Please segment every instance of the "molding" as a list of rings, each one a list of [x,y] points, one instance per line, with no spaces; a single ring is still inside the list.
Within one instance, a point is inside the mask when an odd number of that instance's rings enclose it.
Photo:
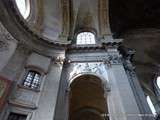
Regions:
[[[111,40],[113,39],[112,36],[109,23],[109,4],[108,6],[109,2],[108,0],[99,0],[99,24],[100,36],[103,37],[104,40],[108,40],[108,36],[110,41]]]
[[[68,41],[67,42],[70,30],[70,0],[61,0],[62,8],[62,18],[63,16],[62,27],[63,27],[62,30],[63,30],[62,34],[60,38],[61,38],[60,41],[61,42],[62,40],[63,43],[67,43]]]
[[[56,64],[63,65],[65,61],[65,57],[59,56],[55,58],[54,59],[54,63]]]
[[[15,106],[29,109],[37,109],[38,107],[34,104],[30,103],[32,104],[28,103],[26,103],[22,101],[13,100],[9,100],[9,104],[11,104]]]
[[[116,64],[122,64],[121,55],[117,54],[113,53],[115,54],[108,53],[102,54],[97,53],[97,54],[95,53],[91,55],[90,55],[86,53],[85,55],[85,52],[82,56],[82,54],[74,54],[68,55],[66,61],[70,61],[67,63],[73,63],[77,62],[81,63],[88,62],[102,62],[109,65],[109,66],[113,64],[115,65]]]

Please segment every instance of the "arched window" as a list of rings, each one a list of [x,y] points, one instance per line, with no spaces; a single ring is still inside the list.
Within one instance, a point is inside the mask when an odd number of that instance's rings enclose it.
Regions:
[[[158,76],[156,82],[159,89],[160,89],[160,76]]]
[[[157,114],[154,106],[152,102],[150,97],[148,95],[147,98],[146,98],[149,106],[151,110],[153,115],[156,115]]]
[[[91,44],[95,44],[96,43],[95,39],[95,35],[93,33],[89,32],[81,32],[83,33],[79,33],[77,36],[77,43],[76,41],[77,45]]]
[[[30,11],[30,0],[15,0],[17,6],[20,12],[24,19],[27,19],[28,15],[29,17]]]
[[[38,89],[40,86],[40,80],[41,74],[35,71],[30,70],[30,72],[29,70],[23,82],[23,85],[26,87],[34,89]]]

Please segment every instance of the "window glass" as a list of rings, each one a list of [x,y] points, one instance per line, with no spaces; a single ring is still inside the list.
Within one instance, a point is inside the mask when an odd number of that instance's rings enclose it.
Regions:
[[[157,85],[159,88],[160,90],[160,76],[158,76],[157,79]]]
[[[87,44],[95,44],[95,35],[93,33],[89,32],[83,32],[77,35],[77,43],[78,45]]]
[[[27,116],[25,115],[14,113],[10,113],[7,120],[26,120],[27,118]]]
[[[156,115],[156,111],[154,106],[149,96],[147,96],[147,101],[149,106],[151,110],[153,115]]]
[[[18,8],[21,14],[24,18],[25,19],[29,16],[30,10],[30,0],[15,0]]]
[[[40,84],[40,76],[41,76],[38,72],[34,71],[29,71],[23,83],[24,86],[30,88],[35,89],[39,88]]]

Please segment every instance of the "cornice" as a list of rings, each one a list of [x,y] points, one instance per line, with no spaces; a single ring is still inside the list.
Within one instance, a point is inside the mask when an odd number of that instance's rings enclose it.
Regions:
[[[39,34],[35,31],[31,30],[31,29],[29,26],[21,16],[15,9],[15,5],[11,1],[7,0],[4,0],[0,1],[0,13],[3,14],[3,17],[0,18],[5,26],[12,35],[12,32],[14,36],[12,37],[22,36],[20,37],[24,39],[18,39],[20,44],[25,44],[32,47],[33,48],[35,47],[36,50],[36,46],[41,46],[41,47],[54,50],[54,49],[67,50],[94,50],[101,49],[118,46],[120,43],[121,45],[121,41],[114,40],[103,43],[103,41],[101,45],[82,46],[72,45],[71,44],[71,43],[67,41],[68,42],[54,41],[50,41],[49,39],[45,38],[40,34]],[[62,3],[66,4],[64,6],[65,8],[68,7],[68,2],[63,1]],[[9,23],[10,21],[12,25],[8,25]],[[8,12],[4,14],[3,11]],[[6,21],[4,20],[9,19],[11,20]],[[67,14],[66,12],[67,16],[65,17],[68,17],[68,12]],[[9,29],[12,27],[14,29]],[[16,29],[16,34],[15,32]]]
[[[37,41],[39,44],[43,44],[45,46],[55,48],[53,47],[58,48],[64,48],[70,43],[68,42],[64,43],[66,42],[60,43],[59,41],[53,42],[55,41],[50,41],[50,40],[44,37],[35,31],[30,27],[29,26],[21,16],[16,10],[15,7],[16,7],[14,3],[11,1],[7,0],[4,0],[0,1],[1,6],[0,11],[0,12],[5,13],[7,13],[2,15],[4,16],[0,18],[2,22],[7,26],[5,26],[7,29],[8,25],[7,27],[8,22],[7,24],[8,21],[5,21],[5,19],[9,19],[11,23],[12,21],[15,28],[16,27],[17,27],[20,33],[21,31],[21,34],[25,34],[27,36],[32,36],[32,39],[30,39],[30,41],[32,40],[34,42],[35,41],[37,45]],[[10,33],[16,32],[9,29],[8,29]],[[19,29],[23,29],[22,31]],[[18,24],[18,28],[17,26]]]

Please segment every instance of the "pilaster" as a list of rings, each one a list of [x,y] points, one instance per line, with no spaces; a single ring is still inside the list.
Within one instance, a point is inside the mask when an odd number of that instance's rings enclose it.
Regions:
[[[1,22],[0,25],[0,59],[1,57],[0,64],[0,71],[4,68],[10,59],[11,57],[14,53],[17,46],[18,41],[14,39],[11,35],[2,24]]]

